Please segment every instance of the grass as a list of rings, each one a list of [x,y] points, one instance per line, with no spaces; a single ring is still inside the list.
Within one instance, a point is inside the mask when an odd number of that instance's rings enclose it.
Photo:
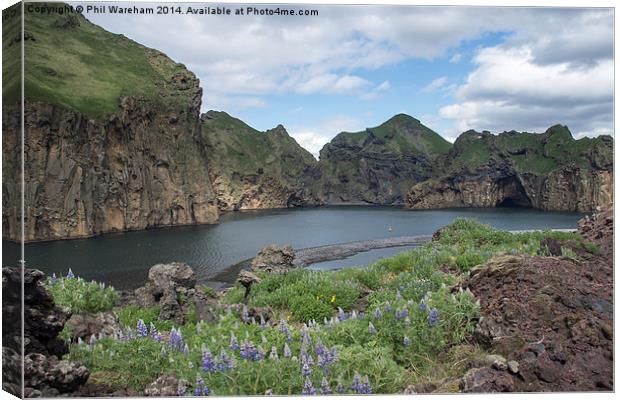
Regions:
[[[96,380],[117,388],[129,387],[139,390],[162,374],[172,374],[187,381],[187,394],[206,386],[214,395],[261,395],[267,393],[286,395],[326,391],[348,393],[400,393],[407,385],[435,382],[445,391],[458,391],[457,378],[464,373],[471,361],[484,356],[485,351],[467,342],[480,315],[478,302],[468,291],[455,291],[450,288],[473,268],[498,253],[544,254],[539,241],[546,237],[581,242],[579,235],[565,232],[538,232],[514,234],[497,230],[472,220],[458,219],[441,231],[438,240],[365,267],[322,272],[299,269],[283,275],[261,274],[262,282],[253,286],[246,306],[238,307],[243,298],[243,287],[235,287],[226,294],[219,308],[217,321],[209,323],[190,317],[184,326],[175,328],[167,321],[158,321],[159,308],[144,309],[134,305],[116,309],[125,339],[107,337],[93,343],[71,344],[69,358],[86,363]],[[247,316],[245,307],[269,307],[268,322],[264,324]],[[136,337],[142,323],[154,326],[157,332],[144,332],[145,336]],[[567,248],[563,252],[565,256],[579,257]],[[584,249],[594,254],[598,248],[584,245]]]
[[[160,101],[163,97],[168,105],[188,101],[185,97],[190,95],[174,89],[171,80],[176,72],[186,73],[184,68],[161,53],[147,48],[123,36],[110,33],[91,23],[81,15],[63,16],[25,13],[25,31],[36,39],[25,41],[25,92],[27,101],[42,101],[76,110],[87,116],[96,117],[117,112],[119,108],[119,97],[125,95],[141,97],[148,101]],[[3,99],[8,102],[19,100],[19,75],[9,73],[15,68],[11,63],[18,59],[20,42],[10,44],[6,39],[17,34],[17,24],[7,24],[3,31],[5,58],[3,65]],[[76,18],[80,26],[59,29],[55,22],[60,18]]]

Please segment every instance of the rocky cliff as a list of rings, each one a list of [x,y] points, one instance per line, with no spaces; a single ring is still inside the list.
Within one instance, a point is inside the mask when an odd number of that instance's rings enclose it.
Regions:
[[[318,177],[317,161],[290,136],[282,125],[265,132],[260,132],[224,112],[209,111],[201,116],[202,138],[208,158],[208,167],[210,176],[217,198],[218,205],[221,210],[232,210],[293,207],[319,204],[317,197],[311,192],[311,184]]]
[[[40,240],[85,237],[107,232],[142,229],[161,226],[216,222],[218,217],[217,202],[209,180],[204,145],[201,141],[199,116],[202,91],[194,74],[162,53],[142,46],[122,36],[110,33],[90,23],[81,15],[50,15],[26,14],[25,27],[28,39],[25,43],[25,175],[25,240]],[[20,163],[19,141],[20,131],[20,112],[14,85],[8,85],[3,94],[3,237],[19,241]],[[4,32],[3,46],[11,52],[20,45],[11,32]],[[8,71],[5,63],[3,75]]]
[[[448,151],[451,145],[439,135],[423,125],[416,119],[400,113],[379,126],[360,132],[342,132],[320,150],[320,163],[321,178],[315,186],[315,190],[326,203],[404,204],[409,189],[413,184],[423,181],[433,176],[433,160]]]
[[[478,207],[519,206],[550,210],[574,211],[587,212],[613,200],[613,139],[608,136],[575,140],[566,126],[555,125],[542,134],[508,131],[495,136],[487,132],[467,131],[456,140],[452,149],[437,161],[444,166],[436,177],[414,185],[407,195],[407,206],[414,209],[457,207]]]

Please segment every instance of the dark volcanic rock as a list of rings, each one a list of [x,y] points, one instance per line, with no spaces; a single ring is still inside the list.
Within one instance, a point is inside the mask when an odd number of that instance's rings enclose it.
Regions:
[[[293,262],[295,258],[295,253],[293,249],[290,245],[283,246],[269,245],[259,251],[258,255],[251,261],[251,268],[257,270],[262,270],[267,272],[280,273],[285,273],[292,269],[296,268]]]
[[[24,344],[26,353],[40,353],[46,355],[55,355],[60,356],[66,352],[66,345],[57,336],[70,316],[69,312],[56,306],[51,295],[44,286],[45,274],[39,270],[31,269],[24,269],[24,336],[25,340]],[[20,328],[14,323],[21,320],[21,307],[20,303],[21,293],[21,268],[9,267],[3,267],[3,346],[9,346],[16,351],[21,352],[21,344],[18,337]]]
[[[24,337],[25,357],[23,361],[24,375],[24,396],[29,397],[53,397],[66,393],[72,393],[88,380],[89,370],[82,364],[58,359],[67,352],[67,346],[57,337],[71,314],[55,305],[51,295],[44,286],[44,272],[32,269],[24,269]],[[21,343],[17,337],[22,329],[13,322],[21,320],[21,316],[15,314],[20,310],[21,278],[21,268],[4,267],[3,272],[3,347],[3,376],[5,381],[3,387],[15,394],[20,394],[15,385],[21,382]]]
[[[465,284],[480,301],[483,318],[479,322],[474,337],[484,346],[519,364],[509,364],[509,370],[515,377],[511,391],[584,391],[613,389],[613,265],[611,252],[603,251],[578,261],[564,257],[545,257],[518,255],[497,256],[481,266],[474,268]],[[611,239],[602,236],[602,242]],[[608,217],[598,217],[606,221]]]

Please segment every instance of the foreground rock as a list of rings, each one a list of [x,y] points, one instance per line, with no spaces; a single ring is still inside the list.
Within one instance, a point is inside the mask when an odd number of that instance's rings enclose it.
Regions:
[[[483,345],[509,359],[508,371],[513,377],[513,384],[502,374],[485,371],[471,372],[463,382],[464,388],[471,391],[489,391],[489,386],[498,390],[523,391],[576,391],[613,390],[613,266],[611,254],[605,251],[575,260],[565,257],[545,257],[518,255],[498,256],[473,270],[465,284],[481,302],[482,318],[476,329],[476,338]],[[605,219],[609,223],[608,215],[601,214],[594,219]],[[610,237],[599,237],[599,243],[605,243]]]
[[[270,245],[260,250],[257,256],[251,261],[251,268],[254,270],[260,270],[272,273],[286,273],[292,269],[296,268],[294,264],[295,254],[293,248],[289,245],[282,246]]]
[[[52,397],[75,391],[86,382],[89,376],[89,370],[82,364],[58,359],[67,353],[67,346],[57,337],[71,314],[56,306],[51,295],[44,286],[44,272],[32,269],[24,269],[24,339],[25,357],[23,361],[24,375],[24,397]],[[17,396],[21,396],[21,370],[22,366],[20,333],[22,328],[20,323],[15,321],[21,321],[21,272],[20,268],[4,267],[3,275],[3,388]]]
[[[135,290],[135,300],[140,306],[149,308],[156,305],[160,306],[159,320],[172,320],[176,325],[182,325],[191,309],[194,308],[198,315],[199,319],[210,321],[213,317],[212,305],[213,301],[200,290],[196,288],[196,276],[191,267],[183,263],[171,263],[169,264],[158,264],[150,268],[146,285]]]

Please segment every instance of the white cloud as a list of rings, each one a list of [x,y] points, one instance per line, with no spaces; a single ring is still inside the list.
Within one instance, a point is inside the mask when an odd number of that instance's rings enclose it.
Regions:
[[[455,120],[458,128],[462,131],[469,129],[499,131],[515,129],[541,132],[552,125],[558,123],[566,124],[575,134],[580,135],[610,132],[612,127],[613,103],[613,59],[602,59],[589,65],[578,65],[568,62],[545,64],[539,64],[531,46],[523,45],[514,48],[507,44],[481,49],[473,59],[477,67],[468,76],[465,83],[457,88],[455,92],[458,102],[440,108],[441,117]]]
[[[323,146],[339,133],[344,131],[353,132],[359,131],[364,129],[360,121],[356,118],[348,116],[341,115],[319,121],[315,126],[303,127],[293,127],[289,129],[290,135],[303,147],[310,152],[318,159],[319,153]]]
[[[369,91],[359,94],[359,98],[367,101],[376,99],[380,97],[381,93],[388,91],[391,87],[391,84],[386,80]]]
[[[458,53],[454,55],[453,55],[450,60],[449,62],[453,64],[458,64],[462,59],[462,54]]]
[[[372,101],[389,92],[378,82],[370,82],[364,73],[414,58],[432,61],[453,54],[447,61],[455,63],[464,57],[454,52],[462,43],[494,32],[503,43],[497,46],[479,49],[473,60],[475,69],[459,87],[437,83],[445,95],[455,94],[457,100],[441,109],[440,115],[455,121],[455,126],[482,129],[528,129],[557,122],[567,123],[573,131],[581,133],[610,131],[612,122],[613,68],[613,9],[461,7],[316,6],[311,6],[319,10],[319,18],[297,17],[284,18],[264,17],[213,17],[182,15],[126,15],[122,17],[88,14],[88,18],[114,32],[121,33],[150,47],[160,49],[174,59],[184,63],[200,77],[205,95],[205,108],[223,109],[267,106],[263,97],[273,94],[339,94]],[[320,130],[312,130],[314,137],[324,137]],[[450,75],[450,81],[461,79]]]
[[[422,87],[421,92],[426,93],[434,92],[443,88],[449,79],[445,76],[441,76],[433,80],[427,85],[423,88]]]

